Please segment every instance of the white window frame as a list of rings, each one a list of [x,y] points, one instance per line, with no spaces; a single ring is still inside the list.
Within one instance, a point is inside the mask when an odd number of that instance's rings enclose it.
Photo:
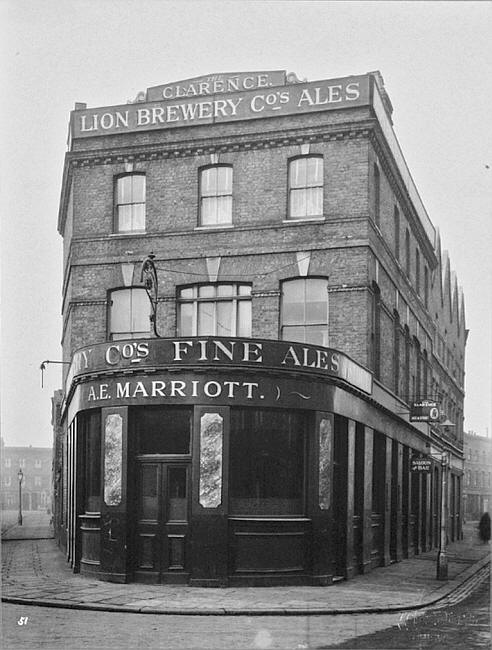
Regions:
[[[141,172],[130,172],[132,173],[121,174],[115,178],[114,191],[114,234],[128,234],[145,232],[146,214],[146,174]],[[119,202],[118,199],[120,183],[124,183],[126,179],[132,179],[138,176],[139,177],[143,177],[143,200],[134,201],[133,190],[133,186],[131,192],[131,200],[127,202]],[[124,206],[132,206],[131,225],[133,226],[128,229],[124,229],[120,227],[120,207]],[[143,228],[139,228],[133,227],[134,221],[133,206],[140,206],[143,205]]]
[[[233,166],[230,164],[224,164],[220,163],[213,165],[208,165],[199,169],[199,227],[208,228],[232,226],[233,194]],[[217,175],[220,168],[226,168],[230,170],[230,187],[225,191],[220,192],[218,188],[217,179],[215,185],[215,193],[205,194],[204,189],[203,177],[208,172],[215,171]],[[210,200],[215,199],[215,221],[204,222],[204,211],[203,206],[205,200]],[[229,208],[229,212],[226,220],[219,221],[219,199],[230,197]]]
[[[299,156],[289,159],[288,164],[288,220],[296,221],[300,220],[319,219],[323,218],[324,210],[324,160],[322,155],[318,154],[310,154],[303,156]],[[321,163],[321,182],[310,181],[307,177],[306,171],[306,185],[293,186],[291,180],[292,170],[295,165],[306,163],[311,159],[318,159]],[[321,193],[321,208],[320,212],[312,213],[308,213],[308,206],[307,195],[309,190],[319,189]],[[302,194],[305,208],[305,214],[293,214],[293,198],[295,194]]]
[[[125,287],[111,290],[108,295],[108,338],[111,340],[119,340],[130,339],[147,338],[150,336],[151,324],[150,320],[151,306],[146,290],[142,287]],[[116,331],[113,327],[112,321],[114,320],[113,310],[114,306],[114,296],[117,294],[123,295],[123,292],[130,292],[130,309],[128,314],[129,320],[129,329]],[[133,300],[133,292],[137,292],[143,297],[145,293],[148,303],[148,325],[147,329],[132,329],[132,323],[135,317],[132,306]]]
[[[247,283],[233,283],[226,282],[222,283],[217,283],[190,285],[179,287],[177,294],[177,301],[178,313],[177,322],[178,336],[200,336],[204,334],[198,332],[198,304],[208,303],[212,306],[213,312],[214,328],[215,336],[221,336],[217,334],[217,303],[232,303],[231,325],[232,333],[226,336],[243,336],[248,337],[252,334],[238,334],[238,303],[245,301],[252,302],[251,293],[251,284]],[[181,325],[181,306],[185,304],[192,304],[192,332],[183,333]],[[225,296],[218,296],[218,288],[225,285],[235,287],[235,291],[231,295]],[[214,287],[214,295],[209,297],[199,297],[199,290],[204,287]],[[182,297],[180,293],[187,290],[192,290],[193,294],[191,298]],[[239,294],[240,287],[250,289],[249,293]]]
[[[297,341],[317,345],[309,341],[306,336],[311,328],[317,326],[324,325],[325,329],[325,340],[323,344],[317,344],[326,347],[329,345],[329,306],[328,279],[325,277],[297,277],[284,280],[281,285],[281,299],[280,322],[280,336],[281,340],[294,340],[284,335],[286,328],[293,327],[304,328],[304,341]],[[306,291],[307,283],[313,281],[325,283],[326,291],[326,317],[323,322],[311,322],[306,320]],[[304,320],[297,322],[285,322],[284,290],[285,286],[295,282],[303,282],[304,286],[303,292],[304,296],[303,308],[304,314]]]

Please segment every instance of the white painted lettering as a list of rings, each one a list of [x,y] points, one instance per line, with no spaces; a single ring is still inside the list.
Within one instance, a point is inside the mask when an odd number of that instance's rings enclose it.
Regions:
[[[348,84],[346,87],[346,99],[349,101],[353,101],[359,98],[360,97],[359,82],[355,82]]]
[[[180,355],[185,355],[189,353],[189,348],[193,345],[192,341],[173,341],[174,349],[174,361],[182,361],[182,356]]]
[[[164,391],[165,387],[165,382],[159,380],[155,380],[153,381],[152,382],[152,386],[151,393],[152,397],[156,397],[157,395],[161,397],[165,397]]]
[[[253,397],[253,388],[258,388],[258,383],[243,382],[243,386],[247,388],[247,399],[252,399]]]
[[[171,391],[170,396],[174,398],[177,394],[178,395],[182,397],[186,397],[184,390],[186,386],[186,383],[182,381],[173,380],[172,382],[171,380]]]
[[[222,390],[221,386],[218,382],[214,381],[210,381],[206,383],[205,384],[203,390],[205,395],[208,397],[214,398],[219,396],[220,395]],[[211,389],[214,388],[214,390]]]
[[[244,342],[244,348],[243,361],[260,363],[263,361],[262,350],[262,343],[256,343]]]
[[[121,398],[129,398],[130,396],[129,392],[130,386],[130,382],[126,382],[123,386],[120,382],[117,382],[116,389],[116,397],[120,399]]]

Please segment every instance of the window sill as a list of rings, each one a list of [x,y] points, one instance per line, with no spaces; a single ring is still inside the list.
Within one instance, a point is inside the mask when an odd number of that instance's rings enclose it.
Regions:
[[[214,230],[233,229],[235,225],[231,224],[223,224],[221,225],[199,226],[195,226],[194,230],[203,231]]]
[[[297,224],[302,223],[323,222],[327,221],[326,220],[324,216],[318,216],[320,217],[316,217],[296,218],[298,219],[291,218],[287,219],[283,219],[283,224],[293,223]]]
[[[134,231],[122,232],[110,233],[109,237],[125,237],[143,235],[149,234],[144,230],[136,230]]]

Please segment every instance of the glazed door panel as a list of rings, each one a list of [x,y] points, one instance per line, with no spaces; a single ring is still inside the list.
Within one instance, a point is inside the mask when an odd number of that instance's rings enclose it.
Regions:
[[[166,462],[139,461],[137,477],[137,500],[135,550],[135,580],[145,582],[186,582],[188,533],[189,493],[189,465],[184,463]]]

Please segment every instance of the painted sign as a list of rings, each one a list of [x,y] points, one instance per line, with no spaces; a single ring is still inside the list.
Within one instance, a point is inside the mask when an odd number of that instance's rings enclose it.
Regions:
[[[432,460],[428,458],[412,458],[411,463],[411,472],[429,472],[431,469]]]
[[[370,74],[329,80],[272,87],[259,87],[253,90],[231,93],[223,91],[205,96],[176,95],[172,98],[157,101],[91,109],[83,108],[71,112],[71,133],[73,138],[78,138],[198,125],[228,122],[242,120],[329,110],[367,105],[369,101]]]
[[[99,372],[123,371],[130,369],[139,369],[220,368],[252,368],[259,370],[293,371],[321,377],[328,376],[341,379],[369,394],[372,392],[372,374],[343,353],[336,350],[299,343],[283,341],[231,338],[197,337],[195,338],[163,339],[147,339],[127,341],[115,341],[84,348],[74,354],[66,383],[66,395],[74,378]]]
[[[440,414],[438,402],[433,400],[427,400],[423,399],[412,403],[410,411],[410,422],[435,422],[439,421]]]
[[[147,89],[147,101],[155,101],[188,98],[192,97],[236,92],[285,85],[286,79],[286,71],[270,71],[260,72],[218,73],[152,87]]]

